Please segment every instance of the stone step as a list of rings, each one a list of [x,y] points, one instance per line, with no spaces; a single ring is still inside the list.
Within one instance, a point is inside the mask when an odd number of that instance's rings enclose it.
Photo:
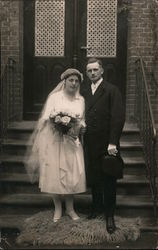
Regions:
[[[8,138],[12,139],[25,140],[27,141],[30,137],[30,135],[31,135],[33,131],[29,130],[28,131],[18,130],[9,130],[8,133]],[[123,131],[122,136],[121,134],[121,139],[126,140],[124,139],[131,141],[136,140],[140,140],[140,137],[139,132],[129,132]]]
[[[2,173],[0,176],[1,188],[1,192],[2,194],[13,193],[40,193],[40,191],[37,183],[32,184],[29,180],[29,178],[27,174],[19,173],[9,173],[11,174],[6,173]]]
[[[136,158],[143,158],[143,152],[141,147],[139,151],[138,149],[136,150],[129,148],[127,149],[129,150],[124,149],[124,150],[121,149],[120,153],[121,151],[121,155],[124,159],[124,157],[129,158],[133,158],[131,159]]]
[[[28,141],[24,140],[12,139],[7,139],[2,143],[3,149],[3,153],[14,154],[24,154],[26,151],[27,146],[31,146],[31,145]],[[123,141],[121,138],[120,142],[120,146],[121,152],[132,151],[140,152],[141,154],[142,150],[142,144],[138,141]]]
[[[141,156],[136,157],[138,156],[131,157],[133,156],[130,157],[128,153],[128,156],[124,155],[123,154],[122,152],[122,157],[124,161],[125,165],[124,172],[124,174],[139,175],[144,175],[145,173],[145,167],[146,169],[144,158]]]
[[[12,173],[10,174],[3,173],[0,175],[1,189],[1,193],[28,193],[39,193],[40,191],[38,187],[38,183],[33,184],[31,183],[27,174]],[[117,192],[118,194],[131,195],[150,195],[149,181],[147,180],[145,176],[128,175],[124,175],[124,178],[117,181],[117,187],[118,185]]]
[[[20,122],[14,122],[9,125],[8,132],[8,138],[17,139],[23,139],[27,140],[35,127],[37,123],[36,121],[22,121]],[[136,124],[133,124],[125,123],[123,130],[123,132],[121,138],[127,137],[126,138],[130,139],[128,140],[133,140],[133,138],[138,139],[139,139],[139,130]]]
[[[142,218],[143,217],[153,217],[154,215],[153,203],[151,197],[151,195],[117,195],[116,202],[117,206],[116,207],[116,215],[127,217],[136,217],[138,216]],[[80,207],[82,208],[84,206],[86,212],[86,208],[89,212],[89,208],[91,200],[91,196],[89,195],[76,195],[75,197],[76,207]]]
[[[0,198],[0,213],[4,215],[15,214],[19,215],[20,214],[32,214],[41,211],[45,210],[50,209],[54,206],[51,194],[42,194],[44,193],[37,194],[28,194],[21,193],[17,194],[6,194]],[[121,216],[128,217],[138,217],[136,216],[145,217],[149,217],[153,216],[153,204],[150,196],[146,195],[136,195],[132,196],[126,195],[117,195],[117,203],[116,214]],[[74,199],[75,205],[80,213],[84,210],[87,214],[90,208],[91,202],[91,194],[76,194]]]
[[[26,141],[28,140],[16,139],[5,139],[3,143],[4,147],[6,145],[10,146],[8,145],[13,146],[31,146],[30,142]],[[138,147],[138,148],[142,147],[142,142],[141,144],[138,140],[134,140],[134,139],[130,141],[125,139],[126,138],[122,139],[121,137],[120,142],[120,146],[123,148],[129,147],[133,148]]]
[[[9,125],[8,130],[18,131],[22,130],[20,131],[32,132],[32,131],[35,127],[37,123],[36,121],[26,121],[25,120],[21,121],[11,122]],[[139,133],[139,129],[136,123],[131,123],[125,122],[123,129],[123,132],[128,133]]]
[[[0,172],[3,173],[24,173],[26,172],[24,166],[24,156],[20,155],[10,155],[2,154],[1,157]],[[141,175],[145,173],[145,164],[144,160],[142,156],[138,157],[133,157],[127,156],[122,154],[122,155],[125,165],[124,173],[127,174],[134,174]]]
[[[13,132],[17,131],[21,131],[32,132],[32,131],[35,127],[37,123],[36,121],[26,121],[22,120],[24,121],[21,121],[17,122],[19,121],[12,122],[9,124],[8,131],[15,131]]]

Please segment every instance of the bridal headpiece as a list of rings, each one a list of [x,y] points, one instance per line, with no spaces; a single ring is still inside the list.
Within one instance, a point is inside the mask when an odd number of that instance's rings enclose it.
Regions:
[[[83,79],[83,75],[82,72],[81,74],[79,70],[72,68],[68,68],[68,69],[64,71],[61,75],[61,80],[63,80],[72,75],[77,75],[82,83]]]

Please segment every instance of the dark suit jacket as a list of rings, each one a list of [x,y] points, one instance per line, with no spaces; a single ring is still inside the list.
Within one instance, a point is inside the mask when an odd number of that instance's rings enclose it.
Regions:
[[[119,142],[123,127],[125,119],[125,109],[123,106],[122,97],[120,92],[118,88],[114,85],[106,81],[102,81],[102,82],[97,89],[93,96],[91,92],[91,87],[89,83],[84,90],[83,88],[81,92],[85,99],[85,104],[86,110],[85,114],[87,129],[85,136],[85,140],[86,154],[88,156],[89,168],[92,175],[93,171],[93,178],[97,178],[97,176],[100,171],[100,167],[101,163],[100,162],[102,155],[107,153],[107,148],[108,144],[116,144],[119,150]],[[90,174],[88,172],[88,177]]]

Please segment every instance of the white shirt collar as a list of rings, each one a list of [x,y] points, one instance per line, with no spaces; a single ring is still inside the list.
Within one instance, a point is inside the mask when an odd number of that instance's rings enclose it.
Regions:
[[[103,80],[103,78],[100,78],[96,83],[92,83],[91,86],[92,93],[93,95]]]

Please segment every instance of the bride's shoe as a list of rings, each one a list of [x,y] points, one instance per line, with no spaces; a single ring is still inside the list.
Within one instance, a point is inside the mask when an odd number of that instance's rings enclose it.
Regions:
[[[57,213],[59,212],[55,213],[54,212],[53,222],[57,222],[61,219],[62,215],[62,213]]]
[[[73,210],[69,211],[66,211],[66,213],[71,219],[75,221],[80,219],[80,217],[76,214],[77,213]]]
[[[61,217],[53,217],[53,222],[58,222],[59,221]]]

